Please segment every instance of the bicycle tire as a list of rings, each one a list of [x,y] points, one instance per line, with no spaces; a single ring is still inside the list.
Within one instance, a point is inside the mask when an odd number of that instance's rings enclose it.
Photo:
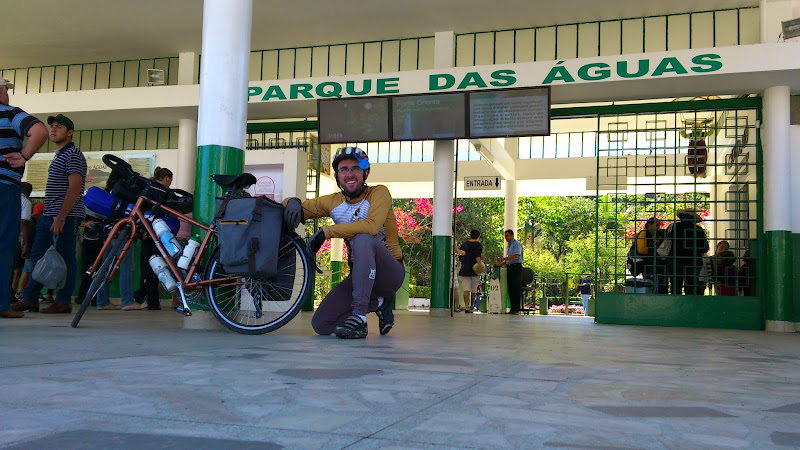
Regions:
[[[293,232],[289,232],[282,236],[279,248],[278,263],[278,275],[266,280],[242,278],[244,285],[222,285],[210,284],[206,289],[209,308],[217,319],[227,328],[238,333],[254,335],[271,332],[283,326],[296,316],[312,293],[312,263],[305,249],[305,241]],[[205,280],[228,276],[220,262],[220,249],[216,247],[205,268]]]
[[[83,300],[73,318],[71,324],[71,328],[76,328],[85,312],[91,303],[92,299],[105,281],[112,267],[128,238],[128,230],[122,230],[117,237],[115,237],[106,252],[114,256],[104,260],[97,272],[93,274],[93,278],[89,288]]]

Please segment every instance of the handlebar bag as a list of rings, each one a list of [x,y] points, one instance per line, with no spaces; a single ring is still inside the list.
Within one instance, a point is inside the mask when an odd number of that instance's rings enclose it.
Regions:
[[[91,186],[86,192],[84,196],[84,202],[86,207],[91,211],[104,217],[113,217],[116,200],[112,194],[96,186]]]
[[[264,196],[251,197],[217,199],[218,212],[216,218],[220,251],[220,261],[226,272],[240,275],[245,277],[263,279],[274,277],[278,270],[278,251],[283,228],[283,206]]]

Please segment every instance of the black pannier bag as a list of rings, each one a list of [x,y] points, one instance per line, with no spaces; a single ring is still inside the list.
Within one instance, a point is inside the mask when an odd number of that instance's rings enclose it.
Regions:
[[[218,212],[216,218],[220,251],[220,261],[225,271],[246,277],[263,279],[274,277],[278,269],[278,253],[283,224],[283,206],[263,196],[225,199],[217,199]]]

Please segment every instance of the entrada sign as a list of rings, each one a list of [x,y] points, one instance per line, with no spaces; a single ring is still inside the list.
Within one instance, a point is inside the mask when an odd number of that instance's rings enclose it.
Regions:
[[[661,54],[646,54],[636,58],[624,55],[599,61],[595,58],[543,62],[522,63],[503,66],[484,66],[465,68],[453,68],[445,72],[438,70],[411,71],[391,74],[359,75],[350,77],[320,78],[311,78],[300,80],[282,80],[265,86],[251,85],[248,89],[248,101],[261,102],[388,95],[472,90],[476,89],[542,86],[596,81],[635,79],[710,73],[720,71],[724,66],[722,54],[716,53],[692,53],[681,51]]]
[[[499,176],[477,176],[475,177],[464,177],[464,190],[501,190],[501,181]]]

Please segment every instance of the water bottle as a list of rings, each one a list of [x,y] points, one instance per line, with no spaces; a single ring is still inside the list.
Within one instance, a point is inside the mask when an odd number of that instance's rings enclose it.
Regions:
[[[153,221],[153,229],[167,252],[171,258],[175,258],[180,255],[182,250],[180,245],[163,219],[157,219]]]
[[[161,283],[168,292],[174,292],[177,288],[176,283],[166,263],[162,257],[156,255],[150,256],[149,262],[152,269]]]
[[[196,250],[200,247],[200,243],[192,237],[187,243],[180,258],[177,263],[178,267],[187,271],[192,260],[195,255]]]

